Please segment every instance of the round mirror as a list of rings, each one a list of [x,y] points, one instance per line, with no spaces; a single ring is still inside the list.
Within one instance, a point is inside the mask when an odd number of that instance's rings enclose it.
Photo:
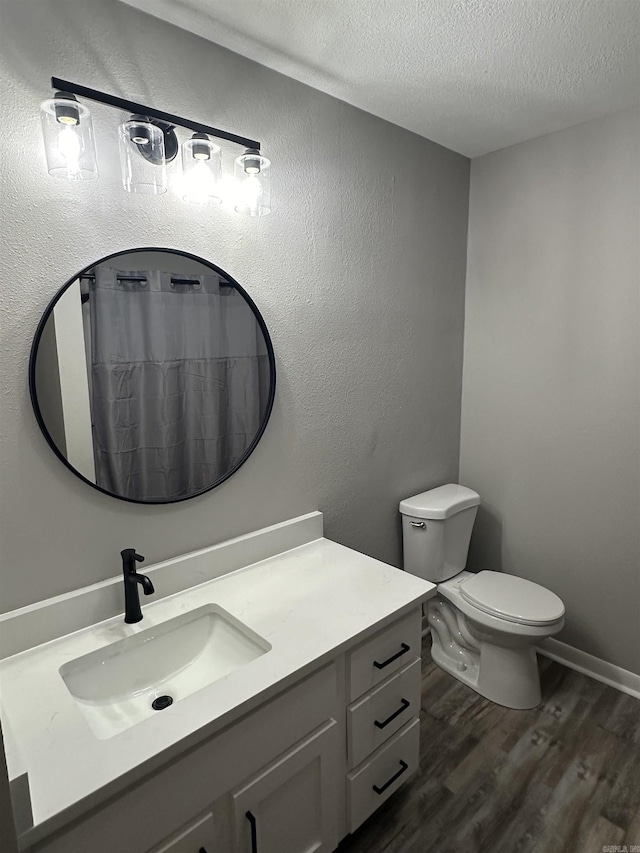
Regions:
[[[84,269],[60,289],[40,320],[32,347],[29,376],[31,397],[38,422],[54,453],[81,479],[111,496],[139,503],[166,503],[188,499],[218,486],[246,461],[262,435],[271,412],[275,389],[275,363],[272,345],[264,320],[250,297],[234,279],[218,267],[193,255],[168,249],[146,248],[113,254]]]

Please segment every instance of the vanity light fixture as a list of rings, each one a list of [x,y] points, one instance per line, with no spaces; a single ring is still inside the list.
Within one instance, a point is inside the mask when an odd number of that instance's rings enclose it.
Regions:
[[[74,95],[64,91],[57,91],[52,99],[45,100],[41,105],[41,116],[48,171],[51,176],[74,181],[96,179],[98,175],[97,162],[90,109],[78,102]]]
[[[270,199],[270,160],[260,154],[259,150],[255,148],[248,148],[243,154],[235,159],[235,174],[237,193],[235,208],[237,212],[253,216],[259,216],[268,214],[271,208]]]
[[[270,161],[260,153],[260,142],[58,78],[52,76],[51,85],[56,91],[55,97],[42,103],[41,109],[48,170],[51,175],[75,181],[99,177],[90,110],[78,101],[77,97],[101,103],[124,112],[127,116],[117,128],[123,188],[130,193],[164,194],[167,189],[166,164],[175,158],[180,147],[182,170],[182,195],[187,202],[219,204],[222,200],[222,186],[221,149],[209,137],[221,139],[243,146],[246,151],[235,160],[235,183],[232,188],[234,210],[252,216],[261,216],[270,213]],[[176,127],[192,130],[192,137],[180,144],[176,132]]]
[[[209,139],[208,135],[203,133],[194,133],[192,137],[181,145],[183,183],[183,198],[187,201],[199,204],[211,203],[221,203],[222,199],[220,192],[221,180],[221,149]]]
[[[160,194],[166,192],[167,187],[165,143],[163,131],[152,123],[145,116],[134,115],[120,125],[118,134],[122,182],[125,190],[132,193]]]

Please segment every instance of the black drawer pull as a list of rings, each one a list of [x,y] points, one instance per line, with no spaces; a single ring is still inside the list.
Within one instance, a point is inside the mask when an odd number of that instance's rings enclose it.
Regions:
[[[401,645],[401,649],[400,651],[383,662],[374,661],[373,664],[378,670],[384,668],[403,655],[410,650],[410,646],[403,642]]]
[[[404,711],[410,707],[410,702],[402,697],[401,702],[401,707],[391,714],[387,719],[382,722],[375,720],[374,725],[380,729],[383,729]]]
[[[401,769],[392,776],[383,786],[379,787],[375,785],[371,786],[376,794],[380,795],[402,775],[408,768],[408,764],[402,760],[400,760]]]
[[[250,825],[251,839],[251,853],[258,853],[257,840],[257,825],[255,816],[249,811],[247,811],[246,816],[249,821]]]
[[[202,846],[198,852],[199,853],[207,853],[206,849],[203,847]]]

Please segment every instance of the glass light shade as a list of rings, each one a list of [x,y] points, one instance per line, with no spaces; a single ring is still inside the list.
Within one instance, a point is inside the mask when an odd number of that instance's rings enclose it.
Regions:
[[[200,204],[213,203],[218,205],[222,201],[220,189],[221,181],[221,149],[204,134],[195,134],[192,138],[182,143],[181,147],[182,169],[182,190],[184,201]]]
[[[98,178],[98,170],[92,122],[89,109],[72,98],[56,97],[43,101],[41,105],[41,117],[48,172],[51,176],[72,181],[90,180]]]
[[[239,213],[251,216],[261,216],[266,215],[271,212],[270,191],[270,171],[271,161],[256,151],[248,150],[235,160],[235,210]]]
[[[133,117],[120,125],[118,134],[122,182],[125,190],[132,193],[157,194],[166,192],[167,186],[164,134],[160,128],[141,118]]]

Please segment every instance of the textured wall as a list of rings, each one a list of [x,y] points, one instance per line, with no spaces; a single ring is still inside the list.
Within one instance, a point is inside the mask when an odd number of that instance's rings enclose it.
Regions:
[[[464,369],[461,479],[481,493],[484,503],[476,522],[469,563],[473,569],[496,568],[542,583],[562,596],[567,608],[567,625],[559,639],[639,674],[638,610],[640,605],[640,305],[640,113],[633,109],[485,156],[472,162]]]
[[[400,558],[399,498],[457,477],[469,164],[467,159],[113,0],[2,1],[3,118],[0,137],[3,152],[1,189],[5,215],[1,280],[1,549],[1,603],[3,611],[117,574],[120,548],[134,546],[152,562],[318,508],[325,512],[327,536],[397,565]],[[80,268],[107,253],[143,245],[162,245],[186,250],[214,261],[237,279],[255,299],[270,329],[277,358],[278,386],[273,415],[260,445],[245,466],[225,484],[205,496],[174,506],[146,507],[119,502],[88,488],[59,463],[39,433],[28,398],[27,371],[30,342],[40,315],[57,288]],[[94,106],[101,179],[75,187],[46,176],[37,109],[53,74],[259,138],[273,160],[272,215],[254,223],[217,210],[189,207],[173,194],[149,198],[127,195],[119,186],[114,111]],[[223,149],[227,168],[236,149]]]

